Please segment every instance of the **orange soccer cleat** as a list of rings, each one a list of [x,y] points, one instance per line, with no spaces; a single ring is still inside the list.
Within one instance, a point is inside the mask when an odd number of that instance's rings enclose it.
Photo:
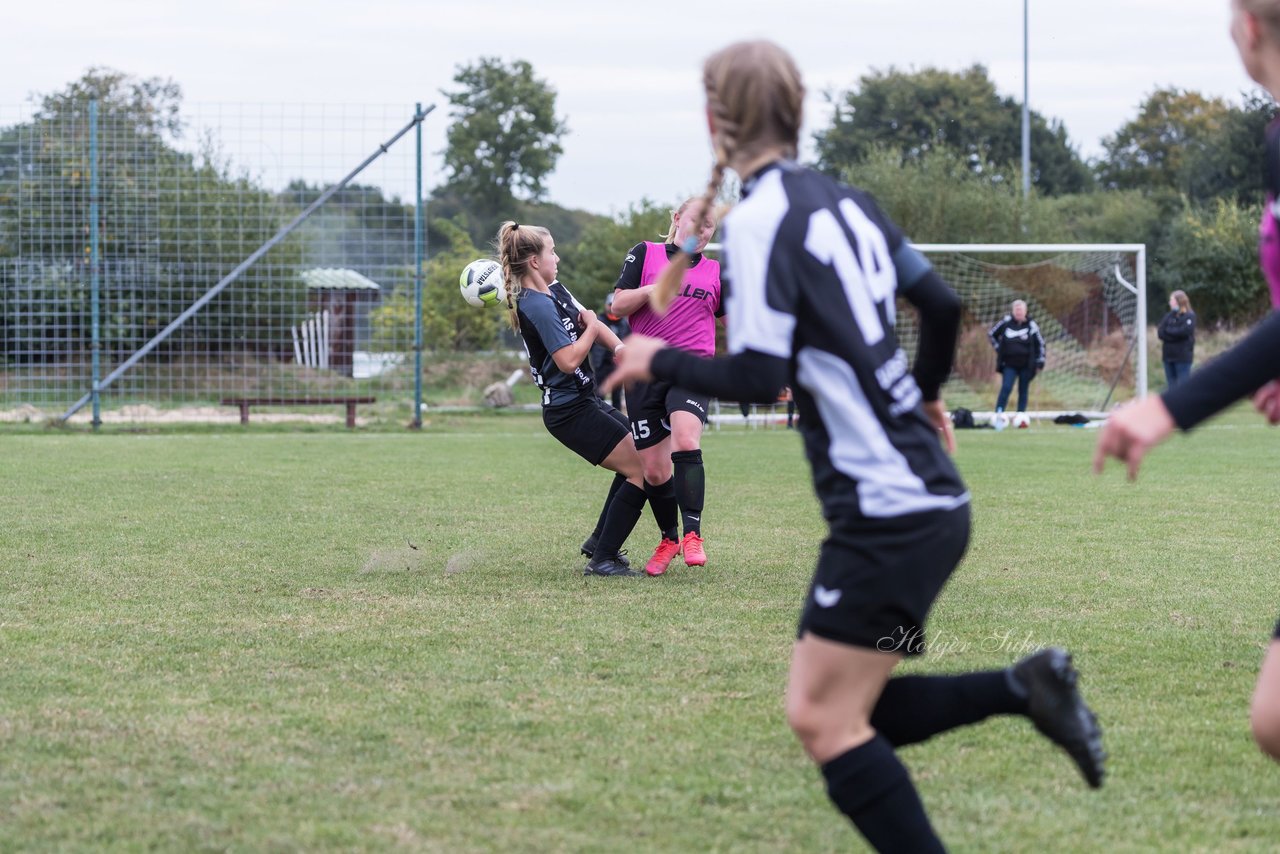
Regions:
[[[664,537],[645,566],[645,572],[651,576],[658,576],[664,573],[675,556],[680,553],[681,545],[676,541]]]
[[[689,532],[684,537],[680,546],[687,566],[704,566],[706,562],[706,557],[703,547],[703,540],[697,533]]]

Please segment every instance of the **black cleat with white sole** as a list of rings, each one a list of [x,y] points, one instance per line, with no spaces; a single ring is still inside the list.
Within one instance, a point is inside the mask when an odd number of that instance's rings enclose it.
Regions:
[[[634,577],[640,574],[629,567],[619,555],[613,558],[592,558],[585,567],[583,574],[587,576],[593,575],[609,577]]]
[[[1028,715],[1038,730],[1049,739],[1064,749],[1076,764],[1090,788],[1102,787],[1106,755],[1102,745],[1102,732],[1095,715],[1085,703],[1077,688],[1078,674],[1072,665],[1070,654],[1061,648],[1054,647],[1037,652],[1013,666],[1014,677],[1027,692]]]

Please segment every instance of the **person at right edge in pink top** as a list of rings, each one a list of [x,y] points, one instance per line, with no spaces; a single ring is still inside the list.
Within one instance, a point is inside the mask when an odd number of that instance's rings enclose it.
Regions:
[[[699,441],[707,419],[708,396],[665,382],[638,383],[627,390],[627,408],[635,444],[642,459],[646,492],[662,538],[644,570],[651,576],[663,575],[675,556],[682,553],[686,566],[705,566],[701,522],[705,493],[705,473]],[[666,243],[642,242],[630,249],[615,288],[613,312],[629,318],[632,332],[661,339],[669,345],[709,358],[715,354],[717,317],[723,317],[719,263],[701,254],[717,227],[712,216],[700,221],[684,214],[697,197],[686,200],[673,214]],[[653,287],[674,252],[693,238],[693,258],[675,300],[665,314],[659,315],[649,305]],[[680,539],[677,524],[683,522],[684,537]]]
[[[1114,413],[1101,430],[1093,461],[1094,471],[1100,473],[1108,456],[1124,461],[1133,480],[1146,453],[1178,429],[1186,431],[1246,396],[1251,396],[1255,407],[1273,426],[1280,422],[1280,312],[1272,311],[1245,339],[1160,396],[1149,396]],[[1280,0],[1232,0],[1230,33],[1247,73],[1275,98],[1280,98]],[[1262,271],[1269,284],[1273,308],[1280,308],[1280,206],[1280,124],[1274,122],[1267,128],[1265,149],[1268,201],[1261,220],[1259,252]],[[1280,762],[1280,626],[1278,622],[1261,666],[1251,708],[1251,727],[1256,742],[1265,753]]]

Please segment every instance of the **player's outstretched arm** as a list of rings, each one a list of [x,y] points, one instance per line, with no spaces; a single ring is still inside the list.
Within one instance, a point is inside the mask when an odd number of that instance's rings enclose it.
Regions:
[[[1130,480],[1135,479],[1141,462],[1148,450],[1166,439],[1174,430],[1176,425],[1160,396],[1150,396],[1142,400],[1118,410],[1111,416],[1101,430],[1093,459],[1093,471],[1100,474],[1108,456],[1125,462]]]
[[[601,388],[607,393],[618,386],[655,378],[669,380],[680,386],[712,396],[750,402],[773,402],[787,381],[788,363],[783,359],[749,350],[730,356],[707,359],[666,345],[661,340],[641,335],[630,335],[617,355],[615,370]]]

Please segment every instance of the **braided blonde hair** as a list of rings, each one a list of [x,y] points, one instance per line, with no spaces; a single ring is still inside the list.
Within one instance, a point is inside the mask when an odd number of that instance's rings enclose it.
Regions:
[[[540,254],[545,246],[545,240],[550,237],[550,232],[545,228],[537,226],[523,226],[513,221],[504,221],[501,226],[495,242],[504,277],[506,292],[506,303],[511,329],[518,332],[519,328],[517,305],[522,289],[521,279],[529,272],[531,259]]]
[[[706,191],[692,202],[689,215],[701,218],[709,215],[730,162],[746,162],[766,151],[777,148],[790,158],[796,157],[805,92],[799,71],[791,57],[775,43],[762,40],[734,43],[714,54],[705,61],[703,81],[707,103],[715,128],[713,140],[715,160]],[[660,313],[665,311],[677,294],[691,259],[690,247],[682,246],[660,277],[651,300],[652,307]]]

